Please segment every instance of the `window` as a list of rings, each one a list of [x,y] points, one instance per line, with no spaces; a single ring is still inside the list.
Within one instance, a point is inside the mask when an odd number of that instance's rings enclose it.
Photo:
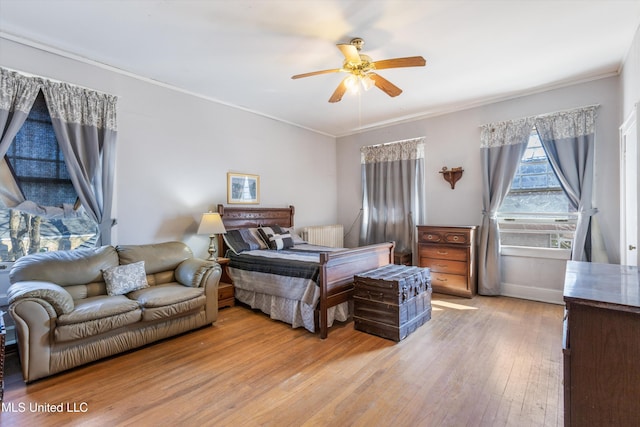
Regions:
[[[65,164],[62,152],[58,145],[44,97],[41,91],[37,97],[26,121],[16,136],[6,155],[8,161],[13,170],[16,180],[26,199],[33,201],[43,206],[61,206],[65,203],[73,205],[78,197],[72,183]]]
[[[68,173],[62,152],[59,148],[43,94],[39,93],[26,121],[16,136],[5,157],[19,187],[27,201],[20,209],[0,209],[0,261],[12,261],[28,253],[53,250],[72,249],[83,246],[94,246],[97,239],[98,233],[97,224],[87,216],[83,209],[79,208],[78,197]],[[47,215],[37,214],[36,209],[41,211],[46,206]]]
[[[504,201],[499,211],[499,220],[501,245],[567,249],[571,249],[576,221],[576,216],[567,197],[561,187],[538,137],[537,132],[533,129],[525,152],[522,158],[509,192]]]

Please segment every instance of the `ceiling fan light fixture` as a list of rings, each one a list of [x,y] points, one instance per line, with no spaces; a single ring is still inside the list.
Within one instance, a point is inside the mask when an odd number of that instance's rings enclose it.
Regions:
[[[352,74],[346,78],[344,83],[346,87],[349,92],[355,94],[359,92],[359,80],[358,76]]]
[[[373,79],[367,74],[366,74],[362,77],[361,78],[361,82],[364,89],[366,91],[370,90],[371,88],[375,86],[375,83]]]

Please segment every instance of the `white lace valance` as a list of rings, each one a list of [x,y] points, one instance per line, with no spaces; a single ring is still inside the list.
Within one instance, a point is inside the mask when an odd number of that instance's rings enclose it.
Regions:
[[[551,140],[559,140],[578,137],[593,134],[595,133],[595,122],[597,105],[561,112],[536,117],[535,124],[541,139],[548,141]]]
[[[394,161],[419,159],[424,158],[424,137],[414,139],[372,146],[366,146],[361,148],[361,164]]]
[[[543,140],[558,140],[578,137],[595,133],[595,119],[598,106],[594,105],[575,109],[519,119],[481,125],[481,148],[488,148],[525,142],[534,125],[538,133]]]
[[[20,111],[28,114],[40,89],[41,84],[38,80],[0,67],[0,109],[8,111]]]
[[[43,91],[51,117],[62,121],[106,129],[117,130],[116,109],[117,97],[65,83],[57,82],[38,77],[28,76],[0,67],[0,109],[11,111],[18,110],[28,114],[39,91]]]
[[[110,95],[100,93],[65,83],[48,82],[43,88],[49,111],[52,119],[59,119],[65,122],[74,123],[95,127],[100,129],[104,128],[109,129],[116,130],[116,107],[117,97]]]
[[[528,137],[534,125],[534,118],[519,119],[483,125],[481,132],[481,148],[489,148],[507,145],[519,144],[528,141]]]

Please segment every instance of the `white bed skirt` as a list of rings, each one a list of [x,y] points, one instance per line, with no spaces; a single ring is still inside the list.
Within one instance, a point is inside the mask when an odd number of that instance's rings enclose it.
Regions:
[[[257,309],[270,316],[271,319],[282,321],[289,324],[294,328],[302,327],[315,334],[314,311],[314,306],[305,303],[301,301],[294,300],[272,295],[268,295],[242,289],[235,289],[235,298],[248,305],[253,309]],[[328,309],[328,327],[333,325],[334,320],[345,321],[350,317],[348,301]]]
[[[227,271],[234,284],[235,290],[235,298],[254,309],[258,309],[275,320],[279,320],[288,323],[294,328],[303,327],[311,332],[315,332],[314,309],[318,304],[320,297],[320,288],[314,280],[287,276],[280,276],[274,274],[242,270],[230,267]],[[328,327],[332,326],[334,320],[345,321],[349,319],[350,315],[348,301],[328,309]]]

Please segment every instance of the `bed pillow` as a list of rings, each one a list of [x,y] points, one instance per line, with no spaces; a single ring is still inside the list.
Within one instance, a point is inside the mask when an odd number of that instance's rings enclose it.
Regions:
[[[295,232],[293,227],[287,228],[283,227],[280,229],[282,229],[284,233],[289,233],[291,236],[294,245],[302,244],[306,244],[307,242],[300,235]]]
[[[271,227],[262,227],[258,229],[259,232],[264,241],[268,244],[269,249],[276,250],[280,250],[289,248],[293,246],[293,241],[291,236],[289,233],[285,232],[278,226]]]
[[[144,261],[140,261],[135,263],[115,266],[102,270],[108,295],[112,296],[124,294],[149,287],[146,276]]]
[[[242,229],[241,232],[245,242],[249,245],[251,250],[264,249],[268,249],[268,245],[264,242],[258,231],[258,228],[250,228],[246,229]]]
[[[228,248],[236,254],[240,254],[242,251],[250,250],[250,246],[245,240],[242,234],[242,230],[228,230],[224,235],[223,233],[223,238]]]

